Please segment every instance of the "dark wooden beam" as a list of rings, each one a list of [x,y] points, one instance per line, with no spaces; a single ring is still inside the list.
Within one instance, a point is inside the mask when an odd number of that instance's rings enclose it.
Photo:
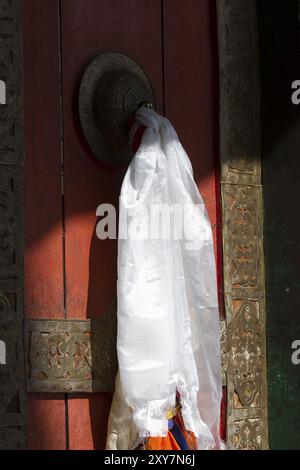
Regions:
[[[26,427],[25,384],[23,345],[23,206],[23,117],[21,31],[20,10],[21,4],[20,0],[0,0],[0,79],[2,83],[2,98],[0,106],[0,339],[5,346],[5,351],[0,363],[0,449],[22,449],[26,447]]]

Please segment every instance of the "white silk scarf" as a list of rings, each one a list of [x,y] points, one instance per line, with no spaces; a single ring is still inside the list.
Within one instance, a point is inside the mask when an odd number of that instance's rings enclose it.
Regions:
[[[169,121],[148,108],[143,107],[136,114],[136,126],[142,125],[146,126],[140,146],[129,167],[123,182],[120,199],[118,254],[118,332],[117,345],[121,386],[127,404],[131,407],[134,423],[140,437],[165,436],[168,431],[167,413],[175,407],[177,391],[179,393],[185,427],[197,436],[199,449],[217,449],[221,447],[219,435],[219,422],[222,391],[220,364],[220,331],[216,275],[212,231],[203,200],[196,186],[190,161]],[[157,231],[158,211],[170,224],[161,225]],[[181,228],[178,220],[182,221]]]

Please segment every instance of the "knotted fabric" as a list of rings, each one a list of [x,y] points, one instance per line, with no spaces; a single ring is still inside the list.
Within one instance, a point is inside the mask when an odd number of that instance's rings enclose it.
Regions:
[[[168,412],[174,409],[179,396],[184,427],[196,435],[199,449],[220,449],[219,420],[222,389],[220,366],[220,332],[216,275],[212,231],[205,205],[194,181],[191,163],[169,121],[146,107],[142,107],[136,114],[132,133],[139,126],[145,126],[141,144],[131,162],[123,182],[120,200],[118,255],[118,332],[117,345],[121,386],[127,404],[131,407],[133,418],[139,437],[162,437],[168,435]]]

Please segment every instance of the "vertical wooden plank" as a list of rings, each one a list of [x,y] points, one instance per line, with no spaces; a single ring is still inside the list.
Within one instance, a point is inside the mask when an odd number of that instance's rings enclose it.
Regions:
[[[24,88],[25,118],[25,291],[25,308],[26,316],[32,318],[64,318],[64,300],[62,234],[61,164],[60,139],[60,78],[59,55],[59,7],[58,0],[26,0],[23,5]],[[28,405],[29,427],[28,431],[29,449],[62,449],[66,448],[65,423],[65,396],[41,395],[28,394]]]
[[[129,54],[136,59],[148,74],[153,84],[159,105],[162,101],[161,36],[161,6],[159,0],[112,0],[108,2],[104,0],[62,0],[62,31],[64,142],[64,192],[65,208],[67,316],[79,318],[98,318],[103,314],[116,294],[116,262],[117,246],[116,241],[100,241],[95,237],[96,209],[100,203],[110,203],[117,206],[120,187],[124,171],[105,167],[96,162],[84,141],[78,121],[77,101],[80,79],[85,68],[91,59],[102,51],[115,50]],[[106,395],[101,394],[93,396],[69,399],[69,439],[70,449],[98,449],[104,447],[110,398]]]
[[[179,0],[163,0],[164,38],[165,115],[171,120],[192,162],[196,181],[207,206],[216,241],[217,207],[216,168],[216,135],[218,116],[214,113],[217,84],[217,72],[215,65],[217,56],[216,39],[216,24],[214,3],[209,0],[187,0],[183,2]]]

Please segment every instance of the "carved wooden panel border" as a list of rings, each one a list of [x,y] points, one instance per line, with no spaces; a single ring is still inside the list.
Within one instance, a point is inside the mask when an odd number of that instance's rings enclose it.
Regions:
[[[110,392],[114,391],[114,385],[117,368],[116,337],[117,326],[116,303],[115,301],[100,320],[26,320],[26,329],[27,345],[26,350],[27,390],[35,392],[71,393],[86,392]]]
[[[222,349],[227,352],[223,367],[226,373],[227,393],[227,441],[229,448],[239,450],[268,449],[267,407],[265,289],[264,280],[263,235],[260,141],[260,98],[258,64],[257,23],[256,0],[217,0],[220,74],[220,145],[223,227],[223,257],[226,322]]]
[[[23,157],[22,86],[21,40],[20,23],[20,0],[0,0],[0,70],[1,92],[0,115],[0,339],[5,346],[0,362],[0,449],[21,449],[26,447],[25,380],[23,346],[23,215],[22,206],[23,194],[22,169]]]

